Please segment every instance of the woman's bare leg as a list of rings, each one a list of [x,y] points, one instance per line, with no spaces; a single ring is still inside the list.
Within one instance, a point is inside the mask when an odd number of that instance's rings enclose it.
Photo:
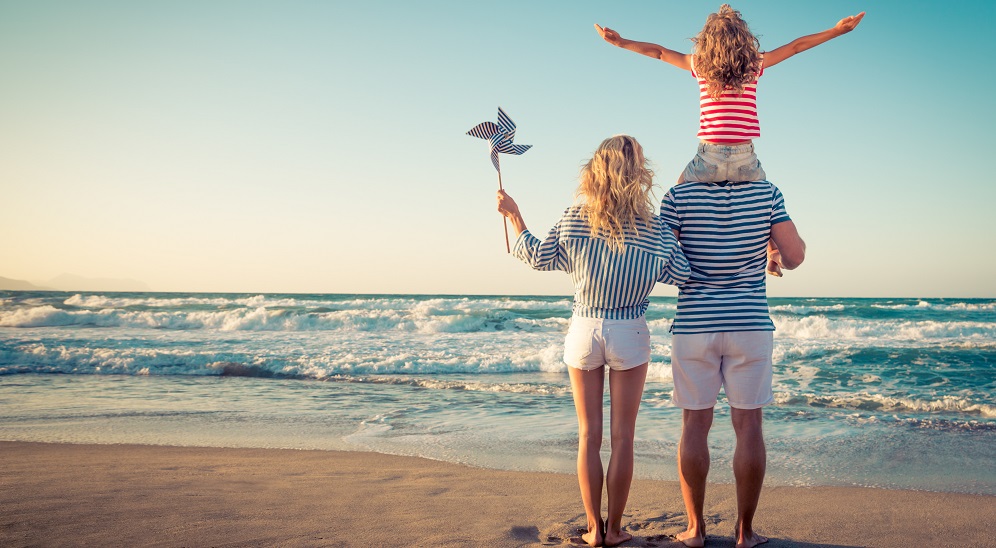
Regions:
[[[614,546],[632,539],[632,535],[622,530],[621,521],[628,498],[634,469],[634,447],[635,425],[644,388],[648,367],[646,363],[637,367],[623,371],[612,370],[609,375],[611,410],[610,418],[611,448],[612,452],[608,469],[606,487],[608,499],[608,517],[604,542],[606,546]]]
[[[600,452],[602,437],[602,405],[604,385],[604,367],[588,371],[568,367],[579,426],[579,444],[577,466],[579,484],[588,524],[588,533],[581,536],[590,546],[600,546],[603,542],[601,510],[601,498],[603,479],[603,473]]]

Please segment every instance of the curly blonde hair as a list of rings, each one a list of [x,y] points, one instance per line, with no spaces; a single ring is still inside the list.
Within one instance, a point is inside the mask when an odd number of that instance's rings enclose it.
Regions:
[[[577,196],[582,199],[581,214],[591,226],[591,236],[604,238],[613,251],[623,250],[625,228],[639,232],[640,225],[651,231],[653,224],[655,201],[652,194],[654,174],[644,156],[642,147],[632,136],[617,135],[603,140],[591,159],[581,168]]]
[[[715,100],[719,100],[724,90],[735,90],[738,95],[742,94],[745,85],[754,81],[761,67],[761,56],[759,52],[759,42],[741,16],[740,12],[732,9],[728,4],[723,4],[717,12],[709,15],[703,28],[697,36],[691,40],[695,43],[693,57],[694,67],[697,75],[708,82],[708,93]]]

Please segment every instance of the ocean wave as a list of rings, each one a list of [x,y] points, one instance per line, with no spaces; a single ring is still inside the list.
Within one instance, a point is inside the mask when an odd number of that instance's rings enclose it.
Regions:
[[[779,405],[802,405],[812,407],[850,409],[863,411],[904,413],[902,412],[927,413],[948,412],[980,416],[987,418],[996,418],[996,405],[975,402],[956,396],[945,396],[932,400],[902,397],[895,397],[869,393],[860,393],[840,395],[819,395],[811,393],[802,394],[787,392],[775,393],[775,403]]]
[[[565,367],[561,361],[562,349],[558,343],[538,348],[518,348],[501,354],[471,351],[459,356],[445,350],[427,351],[396,349],[386,349],[380,352],[339,352],[325,351],[308,354],[288,355],[279,349],[270,354],[256,351],[238,352],[199,351],[193,349],[109,348],[96,348],[57,344],[26,343],[0,346],[0,375],[24,373],[104,374],[141,375],[201,375],[323,379],[338,375],[418,374],[423,375],[510,373],[527,372],[563,372]]]
[[[500,308],[513,308],[519,310],[540,310],[549,309],[557,311],[569,310],[572,302],[570,297],[558,297],[539,299],[516,297],[439,297],[435,298],[395,296],[386,297],[382,296],[316,297],[300,297],[265,295],[261,294],[246,296],[198,296],[188,295],[172,297],[160,296],[136,297],[130,296],[91,294],[75,294],[61,301],[66,306],[94,309],[139,307],[152,308],[171,308],[215,306],[228,308],[232,307],[311,308],[354,309],[362,310],[409,309],[417,307],[428,309],[482,310]]]
[[[848,307],[840,303],[830,305],[803,305],[789,304],[773,305],[769,306],[770,313],[778,313],[800,315],[808,315],[814,313],[827,312],[832,311],[836,312],[846,310]]]
[[[322,380],[333,382],[347,382],[351,383],[401,385],[440,390],[453,390],[529,394],[562,396],[572,394],[569,386],[545,383],[504,383],[446,380],[427,377],[363,377],[340,375],[335,375]]]
[[[508,330],[529,331],[565,331],[568,319],[563,317],[529,318],[512,311],[487,309],[463,311],[422,303],[407,310],[388,309],[346,310],[314,312],[275,309],[263,307],[224,310],[178,311],[99,309],[60,309],[50,305],[0,311],[0,327],[18,327],[22,328],[80,326],[108,328],[112,327],[184,330],[255,331],[311,331],[334,330],[359,331],[406,331],[428,333],[453,333]]]
[[[891,310],[924,310],[947,311],[967,311],[971,312],[978,311],[992,311],[996,310],[996,301],[980,302],[970,302],[934,303],[924,300],[919,300],[916,304],[906,303],[874,303],[869,306],[872,308]]]
[[[865,320],[845,318],[829,318],[822,316],[800,317],[789,317],[773,315],[772,320],[775,325],[778,338],[818,340],[834,343],[845,341],[860,341],[864,344],[879,344],[883,341],[904,341],[951,340],[981,342],[985,343],[996,341],[996,322],[956,321]]]

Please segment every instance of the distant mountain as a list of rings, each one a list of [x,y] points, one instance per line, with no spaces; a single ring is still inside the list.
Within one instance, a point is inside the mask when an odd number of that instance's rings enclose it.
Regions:
[[[134,291],[139,292],[152,290],[147,284],[141,281],[130,279],[119,279],[89,278],[73,274],[64,273],[46,282],[46,285],[56,290],[69,291]]]
[[[47,290],[49,288],[36,285],[26,281],[6,278],[4,277],[0,277],[0,290],[20,290],[24,291],[39,290]]]

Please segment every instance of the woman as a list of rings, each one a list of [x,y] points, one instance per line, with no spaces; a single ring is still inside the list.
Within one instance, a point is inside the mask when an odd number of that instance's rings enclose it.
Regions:
[[[677,285],[689,279],[689,265],[671,230],[654,213],[656,202],[651,196],[653,174],[638,142],[630,136],[618,135],[603,141],[590,161],[582,167],[577,195],[580,204],[568,208],[543,242],[529,232],[514,200],[501,190],[498,194],[498,210],[512,222],[518,236],[513,253],[536,270],[564,270],[570,274],[575,286],[573,314],[565,342],[564,360],[568,367],[579,426],[578,477],[589,528],[583,538],[590,546],[613,546],[633,538],[620,527],[633,473],[633,437],[650,356],[650,335],[644,315],[649,303],[648,296],[657,281]],[[603,386],[606,366],[609,370],[611,413],[611,456],[607,475],[608,515],[606,524],[600,515],[603,475],[601,459]]]

